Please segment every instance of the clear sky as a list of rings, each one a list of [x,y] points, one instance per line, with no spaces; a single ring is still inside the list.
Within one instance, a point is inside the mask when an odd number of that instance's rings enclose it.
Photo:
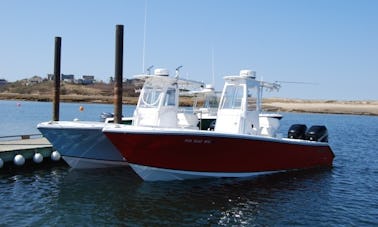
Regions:
[[[38,75],[43,77],[53,72],[54,40],[56,36],[62,37],[62,57],[61,72],[65,74],[73,74],[77,77],[84,75],[93,75],[99,80],[107,81],[114,75],[115,37],[115,28],[118,23],[124,25],[124,78],[130,78],[134,75],[142,73],[148,66],[153,65],[157,68],[168,68],[173,76],[176,67],[183,65],[181,76],[214,84],[217,89],[222,89],[224,76],[237,73],[242,69],[256,70],[258,78],[267,81],[307,82],[312,84],[282,83],[281,91],[265,95],[271,97],[336,100],[378,100],[378,1],[374,0],[168,0],[63,0],[0,0],[0,78],[13,81]]]

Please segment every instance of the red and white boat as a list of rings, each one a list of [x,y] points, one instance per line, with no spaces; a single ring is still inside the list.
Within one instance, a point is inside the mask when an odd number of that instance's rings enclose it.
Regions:
[[[277,118],[259,118],[262,88],[278,89],[279,85],[274,83],[268,83],[256,80],[255,72],[248,70],[242,70],[238,76],[225,76],[225,82],[218,110],[217,119],[214,131],[206,131],[168,127],[136,127],[120,125],[111,125],[104,127],[103,132],[118,149],[127,160],[132,168],[145,181],[159,181],[178,180],[209,177],[248,177],[256,175],[276,172],[332,166],[334,155],[328,143],[328,135],[325,126],[315,126],[306,131],[306,126],[297,124],[291,127],[288,134],[290,138],[283,138],[277,134]]]

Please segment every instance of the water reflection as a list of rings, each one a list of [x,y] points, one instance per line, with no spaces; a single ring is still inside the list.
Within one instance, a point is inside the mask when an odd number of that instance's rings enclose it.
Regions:
[[[15,174],[7,172],[0,173],[0,194],[1,202],[0,209],[2,216],[0,224],[7,226],[29,226],[43,218],[44,215],[47,215],[53,212],[59,190],[58,186],[61,179],[61,173],[65,171],[64,167],[55,168],[46,170],[36,170],[32,173],[25,170],[19,171]],[[57,178],[55,170],[59,172],[59,176]]]
[[[257,222],[271,224],[276,220],[290,220],[290,217],[282,216],[286,209],[295,209],[308,195],[308,200],[321,200],[326,201],[331,178],[331,170],[293,172],[276,174],[262,177],[246,179],[205,179],[184,181],[162,182],[143,182],[129,169],[107,169],[109,170],[69,171],[60,184],[60,191],[56,207],[58,214],[56,220],[49,223],[73,223],[84,224],[88,223],[107,224],[116,224],[173,225],[250,225]],[[310,211],[319,203],[313,203],[312,207],[308,208],[303,204],[303,209]]]

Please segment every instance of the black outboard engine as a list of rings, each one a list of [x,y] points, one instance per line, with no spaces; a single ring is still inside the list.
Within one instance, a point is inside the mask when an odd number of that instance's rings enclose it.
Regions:
[[[328,132],[327,128],[323,125],[313,125],[315,126],[311,126],[306,133],[306,140],[322,142],[328,142]]]
[[[288,138],[295,139],[305,139],[305,135],[307,128],[307,126],[303,124],[294,124],[289,128],[288,133]]]
[[[209,125],[208,131],[209,130],[210,131],[214,131],[216,122],[216,120],[212,121]]]

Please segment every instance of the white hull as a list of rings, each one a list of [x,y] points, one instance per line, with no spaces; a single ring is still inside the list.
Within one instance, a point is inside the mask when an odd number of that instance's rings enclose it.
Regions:
[[[93,168],[97,168],[120,167],[128,164],[126,161],[110,141],[106,137],[102,132],[102,129],[107,123],[99,122],[61,121],[49,122],[40,123],[37,127],[59,153],[71,168],[84,169]]]
[[[285,172],[283,171],[276,171],[254,172],[231,173],[225,172],[206,172],[184,171],[176,170],[160,168],[146,166],[134,164],[129,163],[132,169],[145,181],[161,181],[184,180],[192,179],[209,178],[218,178],[229,177],[227,178],[233,177],[238,178],[243,177],[243,178],[269,174],[280,172]]]
[[[64,156],[62,156],[62,157],[71,168],[80,169],[85,169],[104,168],[110,168],[115,167],[128,166],[129,164],[125,161],[118,161],[100,160],[76,157]]]

